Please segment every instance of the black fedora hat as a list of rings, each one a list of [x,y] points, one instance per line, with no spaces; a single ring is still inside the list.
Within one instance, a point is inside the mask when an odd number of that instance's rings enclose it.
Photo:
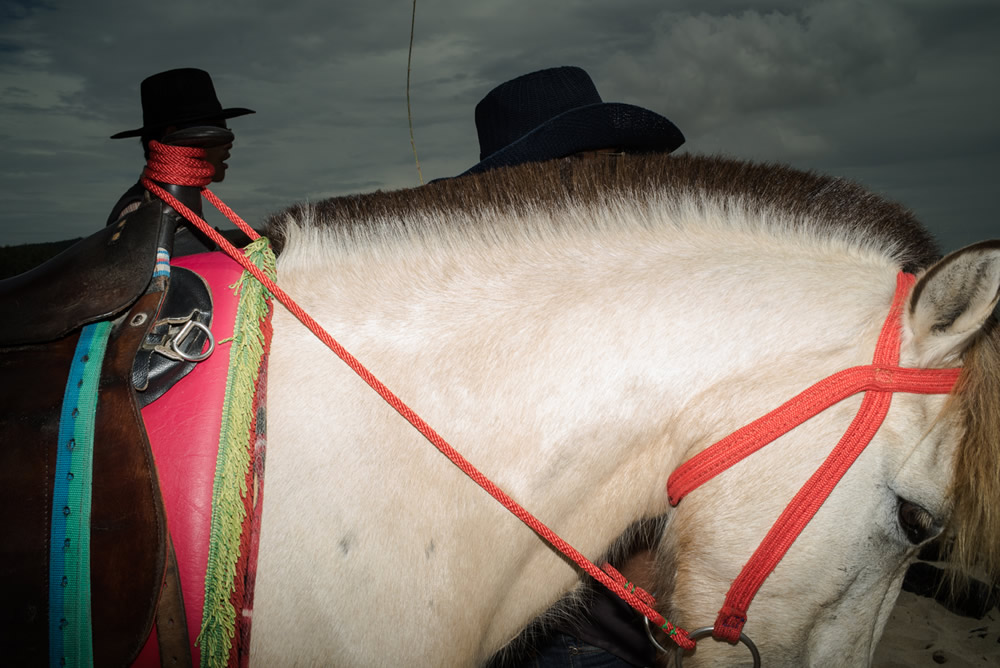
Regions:
[[[480,146],[480,161],[464,174],[475,173],[496,168],[559,158],[583,151],[612,147],[633,152],[671,152],[685,142],[683,134],[668,118],[651,111],[631,104],[603,102],[589,75],[580,67],[564,66],[529,73],[504,83],[491,90],[476,106],[475,117]]]
[[[170,126],[237,117],[256,112],[245,108],[223,108],[217,97],[210,75],[204,70],[193,68],[181,68],[166,71],[150,76],[143,80],[140,87],[143,116],[143,127],[114,134],[110,138],[120,138],[140,136],[150,134]]]

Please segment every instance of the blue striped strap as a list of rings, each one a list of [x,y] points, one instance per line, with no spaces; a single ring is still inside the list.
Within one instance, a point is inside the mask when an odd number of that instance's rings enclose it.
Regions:
[[[68,378],[60,417],[57,458],[54,478],[49,565],[49,658],[51,666],[89,666],[93,665],[90,593],[90,528],[94,426],[101,369],[111,326],[108,321],[84,327],[77,345]]]

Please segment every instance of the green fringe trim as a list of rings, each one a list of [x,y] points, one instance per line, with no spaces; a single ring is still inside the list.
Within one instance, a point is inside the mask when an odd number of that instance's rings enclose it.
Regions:
[[[205,595],[201,628],[196,644],[201,647],[201,666],[215,668],[227,665],[235,635],[237,612],[232,603],[246,512],[243,500],[247,493],[246,478],[250,467],[253,448],[250,431],[252,423],[254,394],[264,348],[261,324],[268,317],[271,294],[245,270],[239,281],[231,287],[240,297],[234,326],[219,441],[219,448],[213,488],[213,502],[209,551],[205,583]],[[266,238],[261,237],[247,246],[243,252],[272,280],[276,276],[275,257]]]

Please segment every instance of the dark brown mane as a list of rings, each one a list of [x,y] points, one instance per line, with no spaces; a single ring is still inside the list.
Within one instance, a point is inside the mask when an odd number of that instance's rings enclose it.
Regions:
[[[933,239],[906,208],[886,200],[852,182],[773,164],[756,164],[719,157],[657,155],[604,157],[594,160],[570,158],[443,180],[422,187],[332,198],[311,205],[297,205],[268,219],[268,232],[278,249],[283,245],[286,218],[303,220],[308,206],[319,225],[349,228],[379,220],[415,221],[419,214],[440,213],[444,219],[456,217],[466,221],[488,211],[516,214],[532,209],[605,202],[620,194],[655,195],[670,199],[693,195],[697,200],[725,202],[750,214],[778,212],[804,225],[874,242],[911,271],[927,266],[941,255]]]

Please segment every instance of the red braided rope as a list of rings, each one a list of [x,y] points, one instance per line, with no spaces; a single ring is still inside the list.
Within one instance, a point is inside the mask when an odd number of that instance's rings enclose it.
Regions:
[[[216,169],[205,160],[206,150],[199,148],[167,145],[153,140],[150,144],[150,154],[142,177],[174,185],[203,187],[209,185]]]
[[[667,482],[668,499],[675,507],[689,492],[794,428],[848,397],[863,391],[889,391],[924,394],[949,393],[958,377],[959,369],[929,370],[889,366],[865,365],[842,370],[818,382],[773,411],[742,427],[690,459],[672,473]]]
[[[691,651],[695,646],[687,632],[667,621],[646,602],[595,565],[499,488],[469,462],[345,349],[288,295],[227,240],[199,216],[152,180],[203,187],[202,194],[253,240],[260,236],[204,186],[210,182],[211,174],[205,179],[181,162],[193,156],[204,156],[204,149],[168,146],[152,140],[150,144],[150,158],[142,178],[143,185],[195,225],[260,282],[304,325],[326,345],[391,406],[464,473],[531,529],[572,560],[582,569],[667,633],[681,647]],[[180,183],[174,179],[190,180],[194,183]]]
[[[637,597],[641,599],[646,604],[651,606],[655,604],[655,598],[645,590],[634,583],[629,581],[613,566],[609,562],[603,565],[603,570],[616,582],[627,590],[635,593]]]

